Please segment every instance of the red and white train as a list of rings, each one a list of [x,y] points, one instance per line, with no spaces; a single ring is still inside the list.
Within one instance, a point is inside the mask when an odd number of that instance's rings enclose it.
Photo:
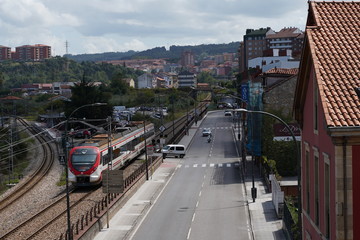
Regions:
[[[109,142],[107,135],[94,136],[94,138],[90,139],[78,146],[75,147],[70,150],[68,161],[68,180],[75,186],[86,186],[97,185],[101,183],[103,171],[108,169],[110,165],[112,170],[114,170],[119,168],[141,154],[145,149],[145,138],[147,144],[151,143],[155,135],[154,126],[151,122],[147,125],[141,124],[137,126],[135,130],[125,132],[116,134]]]

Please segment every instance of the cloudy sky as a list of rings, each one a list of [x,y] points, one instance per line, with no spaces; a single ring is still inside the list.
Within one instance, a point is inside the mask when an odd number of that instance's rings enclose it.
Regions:
[[[29,44],[43,44],[52,46],[52,55],[62,55],[66,53],[65,42],[68,42],[68,53],[73,54],[112,52],[124,52],[130,50],[140,51],[156,47],[176,45],[195,45],[213,43],[226,43],[242,40],[247,28],[271,27],[274,31],[278,31],[285,27],[297,27],[304,31],[308,7],[307,0],[150,0],[0,0],[0,45],[11,47],[13,51],[18,46]]]

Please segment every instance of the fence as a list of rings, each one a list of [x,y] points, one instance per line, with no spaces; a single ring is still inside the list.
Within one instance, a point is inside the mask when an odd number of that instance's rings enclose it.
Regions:
[[[272,200],[275,207],[276,212],[278,217],[281,218],[283,217],[284,199],[284,193],[281,189],[280,185],[277,180],[273,174],[271,174],[270,173],[269,178],[271,182],[272,196]]]
[[[298,232],[294,228],[298,227],[297,226],[293,219],[290,211],[288,206],[285,201],[283,215],[283,220],[284,228],[287,238],[287,239],[296,240],[298,239],[298,236],[294,234],[294,232]]]

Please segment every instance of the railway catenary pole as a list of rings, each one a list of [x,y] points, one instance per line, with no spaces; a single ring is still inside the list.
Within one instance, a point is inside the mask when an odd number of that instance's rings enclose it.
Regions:
[[[108,154],[109,156],[107,174],[107,184],[106,188],[108,200],[107,201],[107,205],[106,203],[107,209],[106,213],[107,215],[107,228],[109,228],[109,205],[110,201],[109,194],[109,173],[111,169],[112,171],[112,158],[111,137],[112,139],[111,133],[112,135],[111,128],[112,128],[111,123],[112,119],[110,115],[107,119],[108,123]]]
[[[146,174],[146,180],[149,180],[148,167],[148,163],[147,148],[146,133],[146,122],[145,120],[143,121],[144,125],[144,136],[145,152],[145,158]]]
[[[67,239],[69,240],[73,240],[72,230],[71,228],[70,209],[70,204],[69,189],[69,185],[68,176],[69,178],[68,169],[68,153],[69,155],[68,149],[69,145],[68,140],[68,130],[67,132],[69,121],[74,113],[80,109],[85,107],[100,106],[107,105],[107,103],[94,103],[92,104],[86,104],[81,106],[77,108],[73,111],[71,113],[67,118],[66,116],[65,127],[65,131],[64,135],[65,139],[64,149],[65,161],[65,167],[66,187],[66,195],[67,215]]]

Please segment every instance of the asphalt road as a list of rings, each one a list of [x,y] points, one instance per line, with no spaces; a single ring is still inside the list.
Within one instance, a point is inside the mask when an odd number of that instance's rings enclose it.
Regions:
[[[223,112],[209,113],[202,122],[200,127],[188,149],[187,155],[182,159],[172,159],[179,164],[173,176],[137,229],[132,238],[134,240],[182,240],[186,239],[199,240],[215,240],[250,239],[250,231],[244,186],[242,182],[238,165],[238,154],[235,146],[233,133],[231,129],[233,117],[225,116]],[[212,128],[213,141],[208,143],[206,137],[202,137],[201,128]]]

